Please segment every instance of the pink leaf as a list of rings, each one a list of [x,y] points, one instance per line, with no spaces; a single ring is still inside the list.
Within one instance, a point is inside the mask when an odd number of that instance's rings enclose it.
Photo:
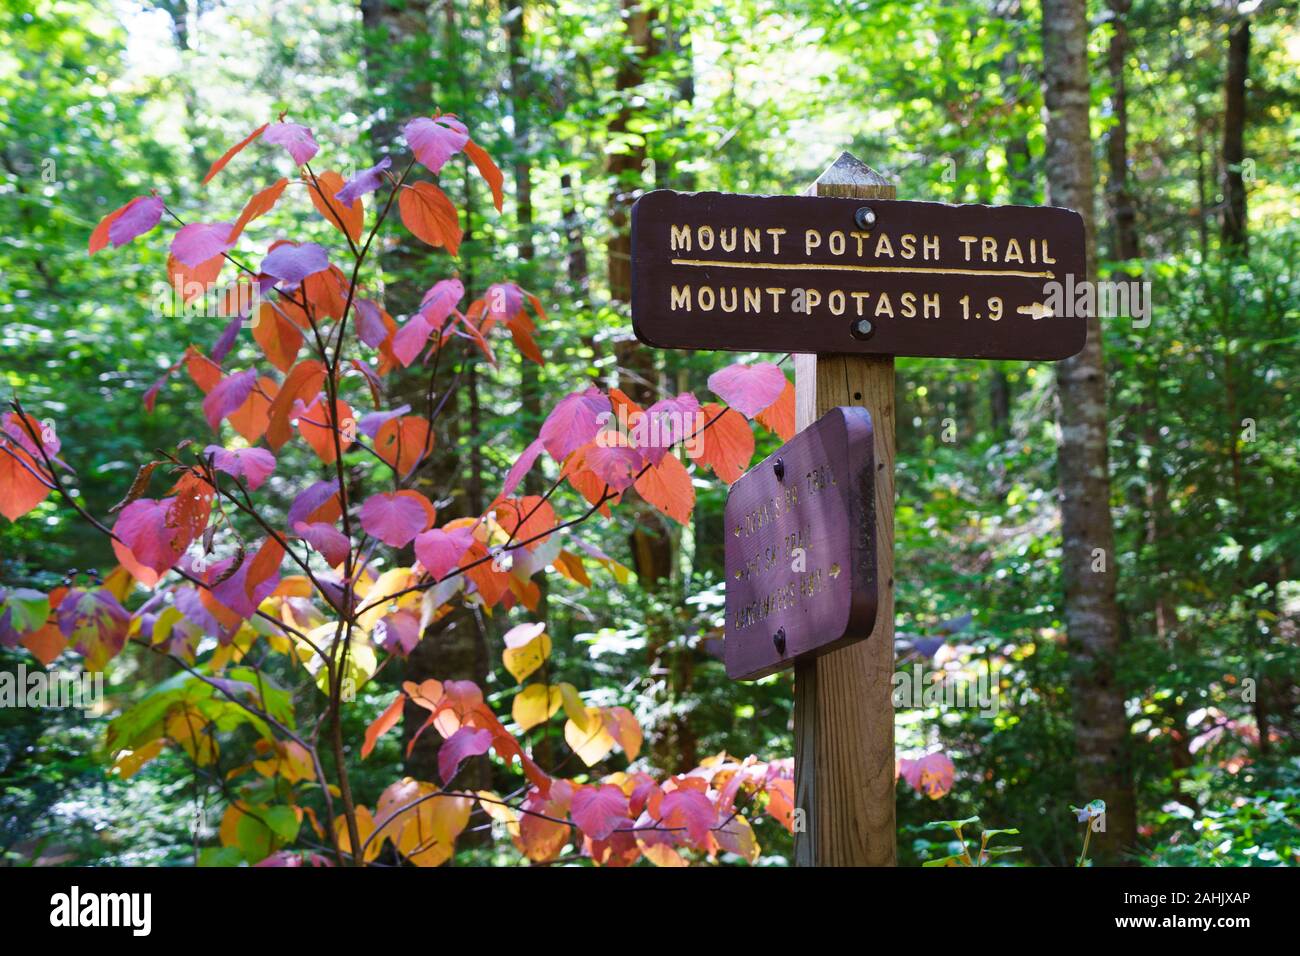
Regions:
[[[435,516],[434,508],[423,495],[416,491],[406,490],[397,492],[386,492],[373,495],[364,502],[360,511],[361,523],[366,532],[393,547],[403,547],[431,525]]]
[[[357,316],[358,335],[363,343],[373,348],[379,346],[387,337],[388,333],[379,308],[374,302],[366,299],[358,299],[355,304]]]
[[[955,768],[950,758],[941,751],[936,751],[917,759],[902,758],[899,762],[900,773],[904,778],[916,791],[933,799],[939,799],[951,790],[955,775]]]
[[[156,227],[161,219],[164,209],[163,199],[153,196],[135,198],[124,207],[109,227],[108,238],[115,247],[119,247]]]
[[[327,251],[318,244],[309,242],[297,245],[288,242],[277,245],[265,258],[261,266],[262,272],[295,286],[308,276],[327,270],[329,266]]]
[[[434,329],[422,313],[416,313],[410,317],[396,333],[393,342],[393,352],[404,367],[409,367],[422,351]]]
[[[309,161],[317,153],[319,148],[309,128],[295,123],[280,122],[271,124],[263,134],[262,138],[266,142],[282,146],[286,149],[297,164],[301,166]]]
[[[709,831],[717,822],[717,814],[716,809],[706,796],[697,790],[682,788],[673,791],[665,796],[660,807],[660,820],[663,825],[670,828],[685,827],[692,841],[699,845],[706,843]]]
[[[142,498],[128,504],[120,513],[112,529],[114,534],[137,562],[161,576],[179,560],[180,552],[171,545],[177,529],[167,525],[167,514],[174,499],[170,498],[159,501]]]
[[[508,323],[522,312],[524,297],[523,290],[514,283],[498,283],[489,287],[485,296],[487,316],[493,321]]]
[[[700,404],[692,393],[682,393],[673,398],[660,400],[646,409],[644,422],[638,431],[636,445],[645,450],[647,459],[654,465],[659,464],[667,450],[691,436],[703,425],[700,415]]]
[[[515,649],[525,646],[542,634],[546,626],[544,622],[526,622],[512,627],[503,637],[504,646],[508,649]]]
[[[248,398],[257,383],[257,374],[255,369],[250,369],[224,377],[206,396],[202,405],[205,417],[211,428],[218,431],[221,421],[239,409]]]
[[[216,445],[208,445],[204,452],[205,456],[213,456],[213,466],[218,470],[244,480],[249,490],[257,490],[276,467],[276,458],[267,450],[253,447],[228,450]]]
[[[439,772],[445,784],[449,784],[458,772],[463,761],[472,756],[485,754],[491,746],[493,735],[488,729],[475,729],[468,726],[462,726],[439,746],[438,753]]]
[[[234,224],[230,222],[192,223],[181,228],[174,237],[170,248],[173,256],[186,267],[193,269],[220,255],[234,245],[228,240]]]
[[[333,520],[322,517],[321,513],[332,512],[332,517],[337,517],[341,511],[338,497],[339,487],[337,479],[316,482],[299,494],[291,505],[287,519],[288,527],[295,527],[299,521],[311,522],[322,520]]]
[[[331,524],[324,522],[309,523],[300,521],[293,526],[295,532],[315,550],[322,555],[332,567],[336,567],[346,561],[351,545],[349,539]]]
[[[337,201],[351,209],[355,200],[371,193],[379,189],[383,182],[382,173],[391,167],[391,159],[385,157],[378,164],[360,172],[348,180],[345,184],[335,195]]]
[[[610,487],[613,491],[622,492],[633,484],[639,471],[645,462],[638,451],[618,442],[616,434],[608,441],[598,440],[588,447],[583,460],[589,469]]]
[[[561,462],[573,451],[591,441],[603,425],[601,414],[610,412],[609,398],[593,386],[582,392],[572,393],[560,401],[552,411],[541,428],[540,437],[548,453]]]
[[[520,455],[508,473],[501,492],[502,498],[511,496],[524,477],[531,469],[544,448],[541,439],[537,439],[528,446]]]
[[[420,312],[435,330],[441,330],[446,320],[453,312],[464,296],[464,287],[461,281],[457,279],[440,280],[425,293],[421,302]]]
[[[435,118],[421,117],[409,121],[403,129],[405,139],[417,158],[430,172],[438,173],[449,158],[464,147],[469,139],[466,126],[452,115],[444,115]]]
[[[574,792],[571,803],[571,815],[574,823],[592,840],[603,840],[608,838],[630,813],[628,799],[618,787],[606,784],[598,786],[582,786]]]
[[[787,382],[784,374],[776,364],[763,362],[751,365],[736,363],[712,374],[708,380],[708,388],[731,406],[751,419],[774,403],[781,395]]]
[[[470,528],[457,528],[450,532],[439,529],[430,530],[418,535],[415,540],[415,552],[421,564],[434,578],[440,580],[451,570],[456,567],[473,542],[473,534]]]

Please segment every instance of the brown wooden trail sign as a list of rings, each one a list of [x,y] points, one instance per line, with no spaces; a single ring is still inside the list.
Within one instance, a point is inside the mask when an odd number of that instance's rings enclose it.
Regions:
[[[1054,314],[1085,275],[1083,219],[1073,211],[1050,207],[968,205],[812,196],[752,196],[658,191],[641,196],[632,212],[632,318],[639,339],[659,348],[856,353],[963,358],[1056,360],[1078,353],[1086,341],[1086,317]]]
[[[1076,354],[1086,342],[1086,319],[1047,314],[1052,283],[1085,280],[1083,221],[1072,211],[1050,208],[961,206],[895,201],[895,186],[861,161],[844,152],[800,197],[757,197],[655,192],[642,197],[633,208],[633,325],[640,340],[661,348],[795,352],[796,440],[827,414],[849,405],[869,411],[874,465],[874,623],[866,639],[852,626],[840,634],[837,616],[817,647],[795,659],[795,861],[797,865],[893,865],[896,860],[894,712],[892,702],[894,659],[894,547],[895,355],[1054,360]],[[745,636],[733,651],[729,633],[723,655],[740,654],[739,670],[749,674]],[[832,602],[844,599],[840,591],[823,592]],[[755,674],[773,663],[756,663]]]
[[[843,407],[833,409],[735,482],[730,489],[725,508],[726,617],[724,655],[729,678],[755,679],[869,636],[875,621],[877,603],[873,435],[870,414],[863,408]]]

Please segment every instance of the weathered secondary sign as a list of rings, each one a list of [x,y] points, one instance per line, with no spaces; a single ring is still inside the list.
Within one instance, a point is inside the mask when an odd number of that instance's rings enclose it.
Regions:
[[[873,353],[910,356],[1054,360],[1076,354],[1086,342],[1086,317],[1072,315],[1063,290],[1086,279],[1083,219],[1073,211],[1052,207],[960,205],[888,200],[655,191],[642,196],[632,208],[632,316],[637,338],[654,347],[814,353]]]
[[[727,673],[732,679],[753,679],[793,665],[797,659],[814,656],[868,637],[875,622],[877,601],[873,434],[871,416],[864,408],[837,407],[732,484],[725,507],[726,616],[724,654]]]

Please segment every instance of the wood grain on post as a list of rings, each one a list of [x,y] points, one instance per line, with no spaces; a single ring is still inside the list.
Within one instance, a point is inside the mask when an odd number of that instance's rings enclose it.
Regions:
[[[894,357],[834,354],[830,355],[796,355],[796,428],[802,431],[834,406],[863,406],[870,411],[874,424],[876,469],[878,610],[871,638],[799,665],[796,670],[794,714],[796,807],[804,810],[805,832],[795,834],[795,863],[800,866],[888,866],[896,864],[894,712],[892,704],[892,676],[894,669],[894,601],[893,584],[895,416]],[[895,186],[846,151],[804,192],[808,195],[872,199],[895,199]]]

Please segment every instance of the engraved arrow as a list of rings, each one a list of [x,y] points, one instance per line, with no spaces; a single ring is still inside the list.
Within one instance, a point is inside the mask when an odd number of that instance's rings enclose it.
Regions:
[[[1053,316],[1054,314],[1051,308],[1044,303],[1038,302],[1034,302],[1027,306],[1021,306],[1017,307],[1017,313],[1031,316],[1036,321],[1043,318]]]

